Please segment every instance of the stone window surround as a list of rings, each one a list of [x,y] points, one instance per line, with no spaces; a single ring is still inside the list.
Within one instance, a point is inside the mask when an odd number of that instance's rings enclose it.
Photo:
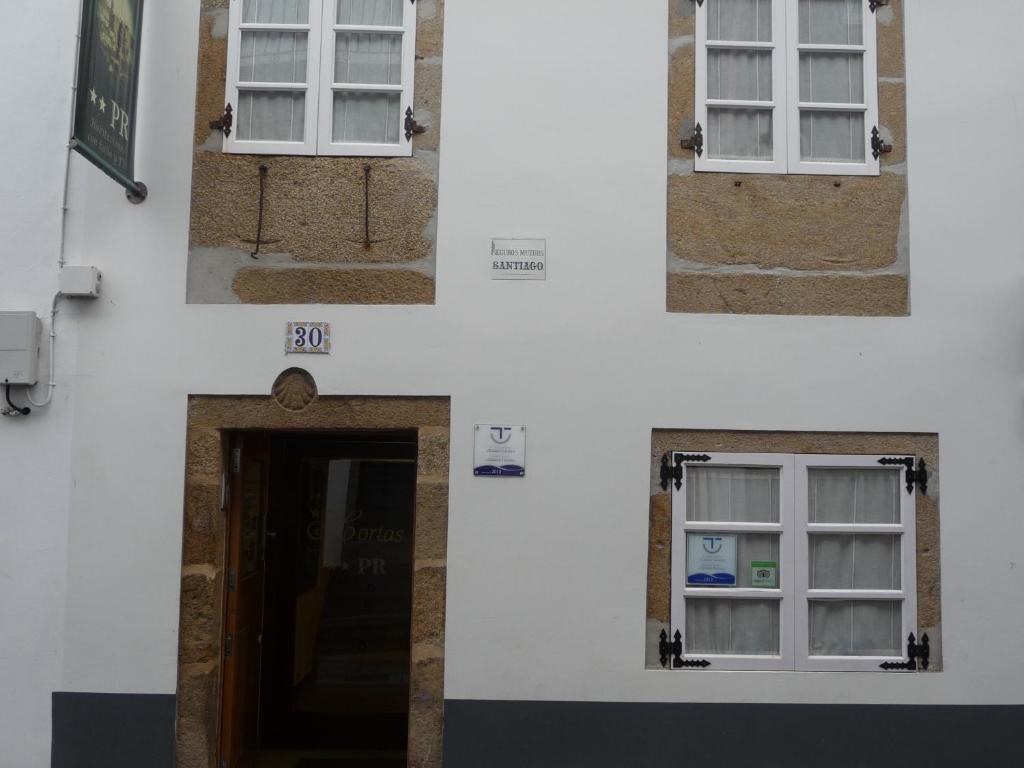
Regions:
[[[695,3],[691,0],[672,0],[668,5],[668,121],[666,307],[672,313],[833,316],[904,316],[910,313],[909,211],[907,197],[906,75],[904,45],[904,0],[894,0],[876,9],[879,128],[882,139],[894,149],[880,158],[881,176],[811,176],[796,174],[695,173],[693,151],[682,147],[680,140],[692,134],[695,111]]]
[[[188,414],[177,704],[177,765],[181,768],[216,768],[214,761],[218,746],[221,648],[224,579],[225,516],[220,507],[220,482],[227,465],[227,437],[234,431],[259,430],[357,433],[361,431],[416,431],[418,438],[408,760],[408,768],[439,768],[442,759],[444,646],[450,407],[448,398],[316,396],[299,410],[289,410],[271,396],[190,396]]]
[[[661,631],[673,632],[670,621],[672,529],[672,494],[660,487],[661,456],[674,451],[721,453],[762,453],[919,456],[924,459],[928,467],[928,494],[918,493],[916,503],[917,593],[917,626],[922,634],[927,633],[931,644],[930,672],[942,671],[941,638],[940,522],[939,511],[939,440],[936,434],[914,433],[814,432],[772,432],[674,429],[654,429],[652,435],[648,547],[645,668],[661,670],[658,647]]]

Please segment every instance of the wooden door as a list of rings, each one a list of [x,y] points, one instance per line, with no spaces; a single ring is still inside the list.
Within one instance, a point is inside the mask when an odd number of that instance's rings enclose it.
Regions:
[[[221,768],[249,768],[258,740],[260,665],[260,648],[263,614],[263,596],[265,572],[265,523],[268,499],[270,441],[267,435],[255,433],[237,434],[232,443],[229,462],[231,488],[228,519],[224,635],[222,639],[223,677],[221,717],[220,764]]]

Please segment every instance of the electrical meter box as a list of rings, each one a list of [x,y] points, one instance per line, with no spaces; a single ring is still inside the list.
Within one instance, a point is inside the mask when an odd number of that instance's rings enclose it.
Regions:
[[[7,383],[13,385],[34,385],[37,381],[41,321],[34,312],[0,312],[0,384]]]

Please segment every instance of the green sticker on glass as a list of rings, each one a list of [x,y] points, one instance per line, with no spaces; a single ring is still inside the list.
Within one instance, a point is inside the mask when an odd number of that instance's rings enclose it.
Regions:
[[[751,561],[751,586],[755,588],[778,588],[778,565],[777,561]]]

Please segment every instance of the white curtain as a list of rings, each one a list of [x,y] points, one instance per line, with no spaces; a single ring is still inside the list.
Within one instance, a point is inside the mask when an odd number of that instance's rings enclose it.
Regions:
[[[746,467],[720,467],[688,466],[687,471],[687,520],[694,521],[765,523],[779,521],[779,470],[774,468]]]
[[[403,22],[403,12],[409,0],[338,0],[337,24],[353,25],[401,26]]]
[[[373,33],[338,33],[335,48],[335,71],[334,78],[336,83],[382,84],[401,85],[402,65],[402,39],[401,35]]]
[[[844,534],[814,534],[809,537],[809,585],[811,589],[850,589],[901,590],[901,550],[899,537],[890,535]]]
[[[858,45],[863,43],[863,0],[799,0],[799,43],[804,44],[825,44]]]
[[[305,97],[303,93],[287,91],[251,91],[241,90],[239,96],[235,124],[239,140],[291,141],[303,141],[304,137]]]
[[[239,72],[239,82],[262,82],[305,83],[307,79],[307,36],[306,32],[243,31],[241,38]]]
[[[686,627],[685,648],[687,653],[770,655],[779,653],[779,601],[761,600],[710,599],[687,599],[686,604]]]
[[[306,32],[264,31],[243,31],[241,38],[238,79],[240,83],[253,82],[307,83],[308,37]],[[239,140],[303,141],[304,137],[305,95],[300,91],[265,91],[241,89],[239,95],[236,123]]]
[[[243,22],[248,23],[307,24],[309,20],[309,6],[310,0],[244,0],[243,7]]]
[[[709,4],[707,16],[708,22],[707,36],[709,40],[730,41],[771,42],[772,36],[772,0],[708,0]]]
[[[813,468],[808,470],[808,488],[809,522],[814,523],[859,524],[900,524],[900,493],[901,475],[900,470],[878,469]]]
[[[861,111],[840,112],[801,110],[800,121],[801,157],[805,161],[850,162],[863,163],[866,158],[866,139],[864,115]],[[864,62],[862,53],[825,53],[800,53],[800,101],[805,102],[860,104],[864,102]],[[863,0],[799,0],[799,38],[801,44],[846,45],[863,45]]]
[[[708,81],[707,96],[712,99],[770,101],[772,97],[772,54],[767,51],[710,49],[708,53]]]
[[[371,93],[342,92],[335,94],[333,116],[333,141],[340,142],[390,143],[397,144],[399,139],[400,119],[400,96],[396,94],[381,94]]]
[[[901,604],[897,601],[810,601],[810,655],[831,656],[839,655],[854,656],[902,656]]]

